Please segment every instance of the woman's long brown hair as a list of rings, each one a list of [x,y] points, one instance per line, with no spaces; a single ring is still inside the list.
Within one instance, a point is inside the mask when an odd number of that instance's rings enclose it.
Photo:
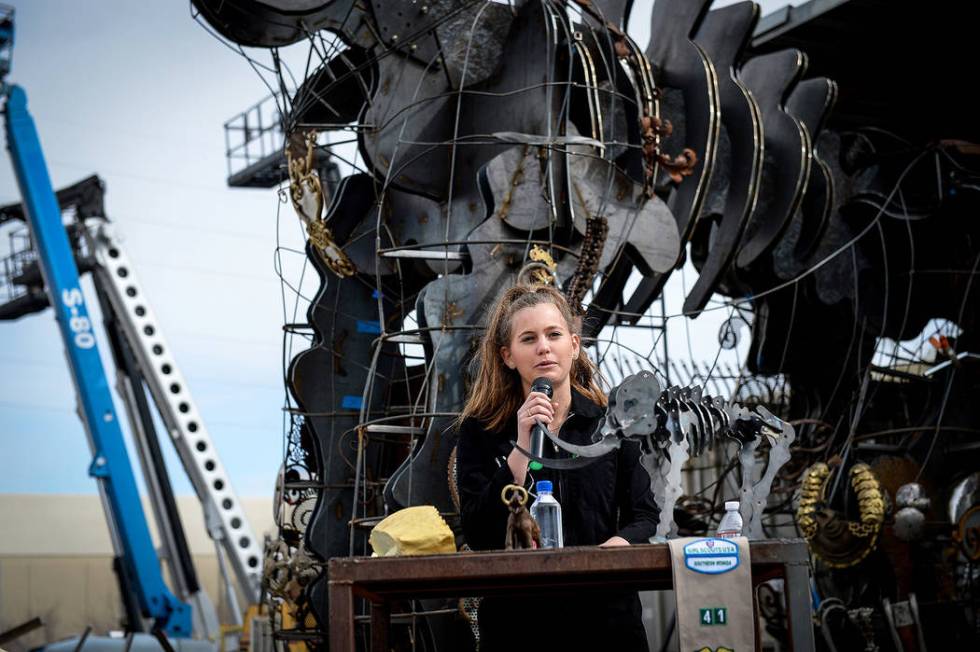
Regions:
[[[500,353],[501,347],[510,345],[513,315],[523,309],[549,303],[557,307],[566,322],[570,333],[580,334],[579,324],[564,296],[557,289],[547,285],[518,285],[507,290],[490,311],[487,327],[479,348],[479,370],[472,385],[472,390],[460,416],[460,421],[472,417],[482,422],[489,431],[499,432],[516,412],[525,399],[520,377],[517,371],[506,367]],[[607,399],[598,382],[599,371],[585,352],[585,346],[580,346],[579,356],[574,360],[570,375],[571,387],[600,406],[606,406]]]

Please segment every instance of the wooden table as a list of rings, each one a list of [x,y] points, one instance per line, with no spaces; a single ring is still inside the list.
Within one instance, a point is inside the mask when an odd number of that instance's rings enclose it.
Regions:
[[[666,543],[606,548],[589,547],[544,550],[473,552],[428,556],[373,558],[368,557],[334,558],[329,561],[329,636],[331,652],[355,652],[355,595],[371,602],[371,650],[386,652],[391,600],[497,595],[566,589],[610,587],[643,590],[664,590],[672,587],[671,557]],[[809,583],[809,558],[805,542],[800,539],[751,541],[751,568],[753,585],[775,578],[784,578],[791,644],[796,652],[812,652],[814,646]]]

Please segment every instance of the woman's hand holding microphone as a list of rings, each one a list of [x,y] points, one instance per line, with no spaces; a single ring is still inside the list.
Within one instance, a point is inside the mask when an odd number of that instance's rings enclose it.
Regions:
[[[525,401],[516,412],[518,425],[517,430],[518,434],[517,445],[525,450],[530,450],[531,433],[537,422],[548,428],[554,420],[557,402],[553,402],[546,394],[539,392],[530,392]],[[526,478],[528,458],[516,448],[508,456],[507,463],[512,472],[516,484],[523,485]]]

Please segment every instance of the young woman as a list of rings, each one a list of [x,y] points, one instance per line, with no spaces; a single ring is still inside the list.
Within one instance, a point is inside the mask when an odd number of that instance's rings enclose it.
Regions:
[[[562,508],[565,546],[610,546],[646,543],[655,530],[658,513],[651,494],[649,473],[639,464],[639,446],[629,442],[586,467],[570,471],[528,470],[529,460],[513,444],[529,451],[531,430],[538,420],[561,438],[576,444],[590,444],[608,402],[597,381],[597,370],[583,350],[573,314],[562,294],[551,286],[517,286],[506,291],[491,312],[479,354],[479,369],[458,428],[457,473],[464,537],[471,548],[478,550],[503,549],[508,512],[499,495],[507,484],[520,484],[533,491],[533,481],[552,480],[555,496]],[[647,650],[646,636],[640,619],[640,605],[636,591],[595,591],[591,589],[551,596],[484,598],[479,609],[480,652],[527,650]],[[553,398],[530,390],[533,379],[547,376],[553,385]],[[544,457],[565,457],[549,440]]]

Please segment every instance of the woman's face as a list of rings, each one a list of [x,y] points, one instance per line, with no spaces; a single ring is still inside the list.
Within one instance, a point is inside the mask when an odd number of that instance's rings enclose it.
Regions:
[[[537,377],[548,377],[556,387],[567,381],[574,361],[578,357],[580,338],[571,332],[560,311],[554,304],[544,303],[517,311],[512,317],[510,342],[500,350],[505,366],[518,372],[526,389]]]

